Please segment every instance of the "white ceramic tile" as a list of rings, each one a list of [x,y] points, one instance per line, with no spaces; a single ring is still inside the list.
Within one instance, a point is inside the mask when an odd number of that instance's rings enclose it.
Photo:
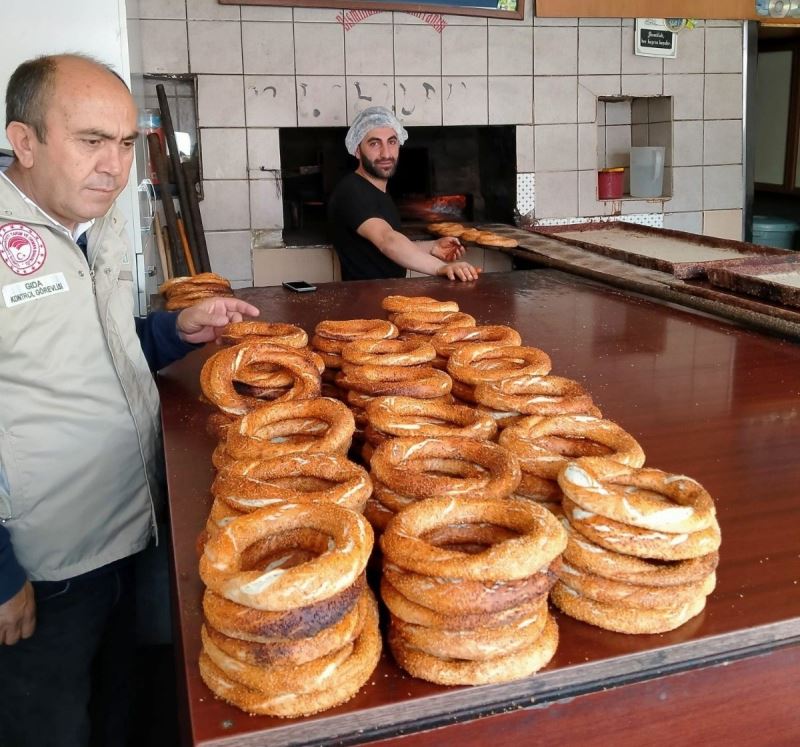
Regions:
[[[269,176],[269,171],[279,170],[281,166],[279,138],[279,128],[257,128],[251,127],[246,129],[247,135],[248,171],[250,179],[265,178]]]
[[[441,35],[432,27],[424,25],[402,25],[394,27],[394,41],[395,75],[440,75],[442,68],[441,52],[442,48]]]
[[[664,122],[668,122],[672,121],[672,102],[670,97],[656,96],[647,99],[648,107],[648,121],[651,123]]]
[[[536,218],[575,217],[578,213],[578,171],[569,172],[549,172],[536,174]]]
[[[546,171],[570,171],[577,170],[578,164],[578,154],[577,125],[559,124],[561,125],[535,125],[534,131],[536,173],[540,174]]]
[[[651,96],[660,96],[663,89],[663,76],[659,75],[628,75],[622,74],[622,94],[628,96],[636,97]]]
[[[345,74],[344,53],[344,32],[341,25],[334,23],[294,23],[295,47],[295,66],[298,75],[341,75]],[[296,8],[295,13],[300,10]]]
[[[578,70],[580,75],[592,75],[619,74],[621,70],[621,27],[580,27],[578,42]]]
[[[337,19],[341,13],[340,10],[324,8],[310,8],[294,7],[294,19],[295,23],[338,23]]]
[[[533,32],[530,26],[492,26],[488,27],[488,69],[490,75],[533,75]]]
[[[535,163],[534,156],[534,130],[533,126],[521,125],[516,127],[516,169],[518,173],[533,172]]]
[[[680,167],[672,169],[672,197],[665,206],[665,212],[693,212],[703,209],[703,167]]]
[[[588,27],[595,26],[616,27],[621,25],[621,18],[617,17],[609,17],[605,18],[599,17],[587,17],[579,19],[579,24],[581,27],[590,26]]]
[[[704,124],[704,164],[709,165],[741,164],[743,158],[742,145],[742,122],[738,120],[707,120]]]
[[[728,27],[742,27],[742,21],[733,19],[725,19],[723,20],[705,20],[704,25],[709,28]]]
[[[185,0],[138,0],[138,12],[137,17],[141,19],[186,19],[186,13]]]
[[[265,179],[250,182],[249,194],[250,202],[251,229],[279,228],[284,226],[282,190],[279,183],[274,179]]]
[[[631,126],[631,146],[645,146],[649,145],[649,125],[645,124],[637,124]]]
[[[683,29],[678,36],[677,42],[676,59],[664,59],[664,74],[692,73],[704,73],[705,47],[705,31],[701,28]]]
[[[488,54],[487,26],[454,26],[445,28],[442,34],[442,74],[447,75],[486,75]]]
[[[189,20],[238,20],[240,16],[239,6],[235,5],[221,5],[215,0],[186,0],[186,15]]]
[[[708,28],[705,33],[705,73],[737,73],[742,71],[743,65],[743,51],[742,28],[738,27]]]
[[[578,76],[578,122],[595,122],[597,117],[597,96],[616,96],[621,94],[621,75],[597,76]]]
[[[203,179],[247,179],[247,156],[246,133],[245,128],[201,128],[200,133]]]
[[[578,135],[578,170],[584,170],[597,169],[599,164],[598,157],[598,129],[594,123],[586,123],[577,125]]]
[[[723,166],[708,166],[703,168],[703,208],[707,210],[728,209],[740,209],[744,202],[744,189],[742,181],[742,165],[725,165]]]
[[[650,200],[625,200],[621,202],[622,215],[628,216],[631,215],[657,214],[663,213],[664,207],[664,200],[660,199],[652,199]]]
[[[189,71],[188,45],[185,22],[176,20],[145,20],[140,22],[140,32],[142,43],[142,70],[148,73],[185,73]]]
[[[345,127],[347,122],[345,76],[297,76],[297,105],[298,127]]]
[[[535,16],[534,19],[534,26],[539,27],[556,27],[560,26],[569,27],[576,27],[578,24],[578,18],[560,17],[554,17],[550,18]]]
[[[234,74],[242,72],[242,58],[241,27],[239,22],[225,21],[189,21],[188,29],[191,72],[204,73]]]
[[[295,84],[295,78],[291,76],[244,76],[246,117],[247,125],[251,127],[297,127],[297,108]]]
[[[693,212],[671,213],[667,212],[664,216],[664,228],[673,230],[677,230],[697,234],[702,234],[703,222],[703,216],[702,212]]]
[[[245,126],[245,114],[243,81],[242,76],[234,75],[199,75],[197,79],[198,93],[198,118],[200,127],[218,127]]]
[[[273,22],[246,22],[241,24],[242,32],[242,43],[245,74],[294,74],[294,38],[291,27],[285,23]]]
[[[633,28],[626,27],[622,29],[622,40],[621,53],[622,71],[623,75],[628,74],[661,74],[663,71],[663,58],[641,56],[635,54],[635,32]]]
[[[631,142],[631,130],[630,126],[623,125],[619,126],[607,126],[604,128],[605,134],[606,166],[611,168],[616,167],[625,167],[629,166]]]
[[[743,106],[742,76],[738,74],[707,74],[705,78],[704,119],[738,119],[742,118]]]
[[[608,102],[605,105],[605,124],[610,125],[616,125],[631,124],[632,118],[632,102],[629,100],[622,101]]]
[[[487,18],[483,18],[475,16],[468,16],[449,14],[443,14],[442,16],[447,28],[455,26],[478,26],[487,27]]]
[[[488,76],[489,124],[530,124],[532,120],[533,93],[530,76],[506,76]]]
[[[671,162],[673,166],[695,166],[703,164],[703,121],[678,121],[673,124],[673,145]]]
[[[201,214],[205,231],[245,229],[250,229],[248,185],[247,180],[210,180],[203,183],[204,198],[200,203]]]
[[[575,123],[577,114],[577,76],[535,76],[533,80],[534,96],[534,124]]]
[[[673,120],[690,119],[703,119],[704,82],[706,77],[701,74],[680,74],[678,75],[664,75],[664,95],[673,97]]]
[[[393,44],[393,29],[391,25],[360,24],[345,32],[345,62],[347,75],[393,75],[394,71]]]
[[[615,205],[619,204],[612,201],[598,201],[597,196],[598,175],[596,168],[595,170],[581,171],[578,174],[578,192],[579,202],[577,215],[583,217],[605,216],[612,214]]]
[[[742,215],[743,211],[740,209],[733,209],[729,210],[719,210],[705,211],[703,215],[703,235],[712,236],[737,241],[743,240],[743,226]]]
[[[206,240],[212,271],[225,277],[232,281],[252,281],[251,231],[239,231],[211,232],[206,233]]]
[[[397,117],[407,126],[438,126],[442,124],[442,79],[435,76],[400,76],[395,79],[395,96]]]
[[[245,5],[241,7],[241,21],[271,21],[290,22],[293,20],[292,7],[279,7],[257,6]]]
[[[649,107],[647,98],[640,98],[632,99],[631,106],[631,120],[632,124],[643,124],[649,122]]]
[[[359,112],[371,106],[383,106],[393,110],[395,106],[395,100],[394,81],[392,77],[384,76],[346,76],[346,92],[348,124],[351,124]]]
[[[578,47],[578,30],[574,27],[555,27],[543,27],[534,29],[533,44],[534,62],[533,69],[534,75],[577,75]]]
[[[484,125],[488,123],[488,94],[487,79],[484,75],[475,77],[443,77],[442,82],[442,113],[443,125],[447,126],[464,125]]]

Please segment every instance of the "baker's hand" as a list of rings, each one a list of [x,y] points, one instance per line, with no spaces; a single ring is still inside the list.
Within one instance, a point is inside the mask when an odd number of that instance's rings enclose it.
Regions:
[[[14,645],[21,639],[27,639],[34,633],[36,618],[34,592],[30,581],[26,581],[24,585],[17,594],[0,606],[0,645]]]
[[[472,281],[477,280],[482,270],[464,261],[445,264],[438,271],[436,275],[445,276],[451,280]]]
[[[177,330],[179,335],[184,341],[192,343],[202,343],[211,341],[216,339],[227,324],[242,321],[244,316],[259,316],[259,309],[239,299],[228,297],[215,297],[204,299],[180,312],[177,318]]]
[[[465,251],[464,247],[456,237],[442,237],[434,242],[430,254],[443,261],[448,262],[458,259],[464,255]]]

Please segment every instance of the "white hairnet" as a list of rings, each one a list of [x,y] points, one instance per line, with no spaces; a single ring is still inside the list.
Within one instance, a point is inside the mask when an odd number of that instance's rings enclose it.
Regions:
[[[355,156],[357,148],[368,132],[376,128],[387,127],[394,129],[397,135],[399,144],[403,145],[407,139],[408,133],[392,112],[385,107],[376,106],[363,109],[356,117],[345,138],[345,144],[348,152]]]

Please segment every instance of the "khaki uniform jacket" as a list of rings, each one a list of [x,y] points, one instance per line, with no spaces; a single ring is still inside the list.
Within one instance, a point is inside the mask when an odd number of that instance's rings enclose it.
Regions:
[[[158,394],[134,328],[132,258],[123,232],[124,220],[115,206],[88,231],[88,262],[71,237],[26,201],[6,179],[0,178],[0,449],[0,520],[10,533],[16,557],[32,580],[60,580],[76,576],[137,552],[146,546],[154,529],[154,502],[160,451]]]

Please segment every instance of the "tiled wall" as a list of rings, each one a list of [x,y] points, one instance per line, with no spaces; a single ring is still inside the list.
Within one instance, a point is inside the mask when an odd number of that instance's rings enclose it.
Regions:
[[[521,22],[448,15],[442,33],[408,13],[380,12],[345,30],[339,10],[217,4],[217,0],[139,0],[144,72],[197,74],[205,199],[201,205],[213,267],[241,284],[253,281],[253,251],[277,243],[282,225],[280,190],[271,171],[280,167],[278,127],[346,126],[361,107],[378,104],[393,105],[406,125],[517,124],[517,163],[508,165],[535,186],[533,220],[552,220],[609,214],[611,206],[596,199],[598,96],[671,96],[673,101],[673,197],[665,202],[623,201],[623,214],[657,213],[666,227],[740,237],[742,203],[742,23],[708,21],[680,34],[677,60],[636,57],[633,53],[633,21],[626,19],[541,19],[528,16]]]

